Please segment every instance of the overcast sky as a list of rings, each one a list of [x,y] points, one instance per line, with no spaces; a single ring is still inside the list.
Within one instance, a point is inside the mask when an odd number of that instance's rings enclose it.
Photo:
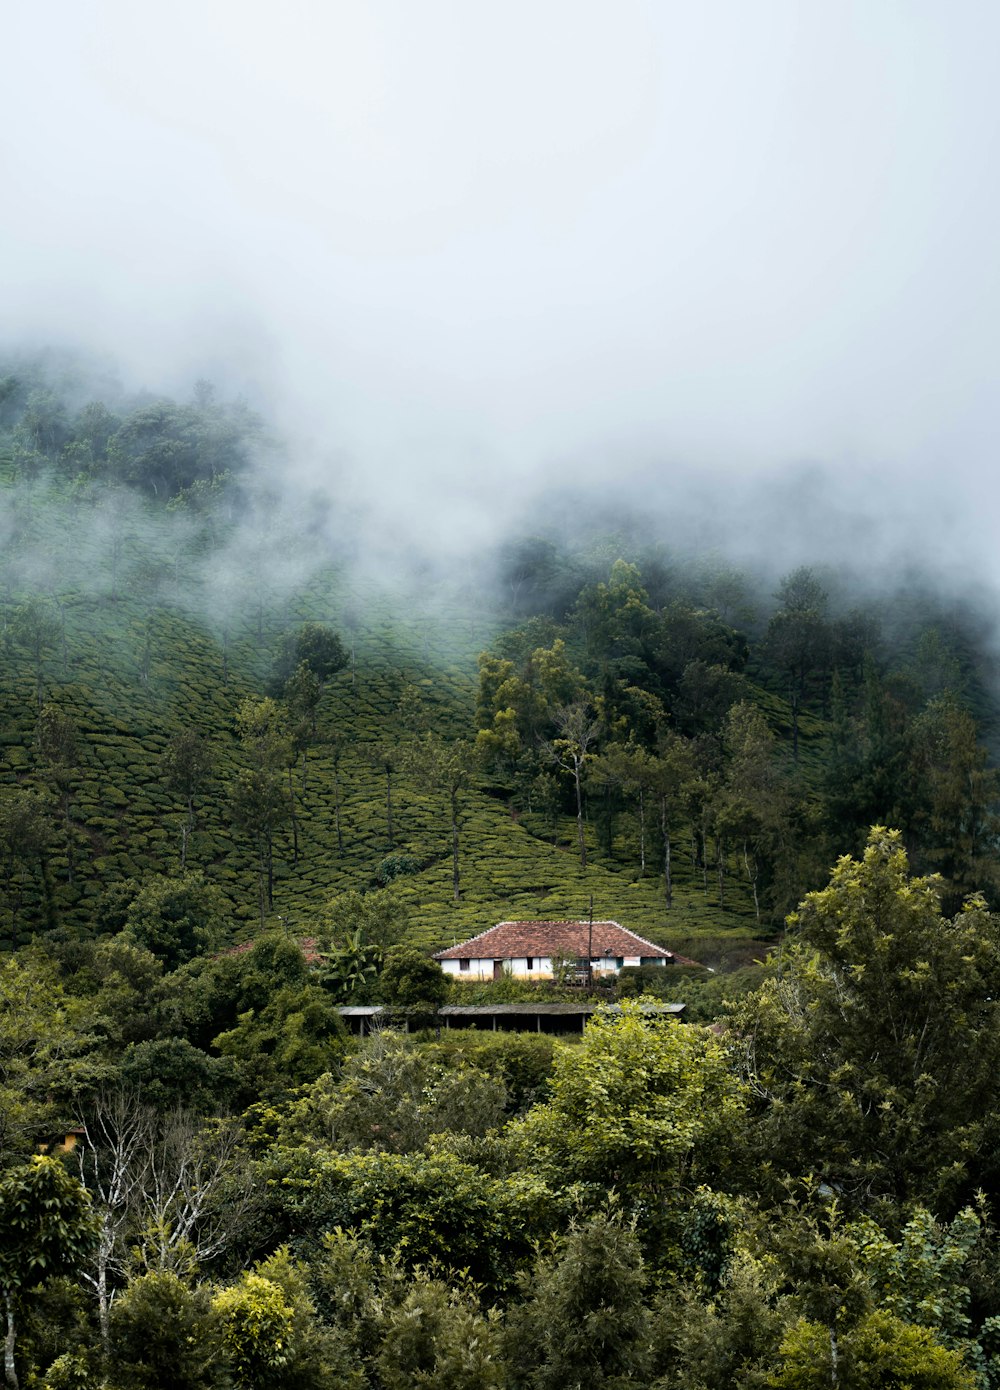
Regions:
[[[680,0],[170,0],[37,0],[5,8],[1,108],[0,302],[5,336],[80,342],[114,352],[131,382],[178,387],[206,371],[258,392],[300,431],[295,467],[355,494],[392,492],[400,517],[445,513],[474,535],[534,479],[614,478],[621,490],[670,492],[693,475],[746,500],[802,466],[817,468],[844,515],[857,506],[920,541],[937,531],[962,557],[991,555],[1000,395],[998,5],[960,0]]]

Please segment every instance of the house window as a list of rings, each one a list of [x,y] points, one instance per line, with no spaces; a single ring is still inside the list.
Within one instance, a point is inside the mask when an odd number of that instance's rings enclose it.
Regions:
[[[460,959],[459,966],[460,972],[469,972],[471,961],[464,958]]]
[[[526,958],[526,967],[528,971],[532,971],[534,967],[535,958],[530,956]]]
[[[620,971],[624,968],[625,957],[616,957],[616,969]]]

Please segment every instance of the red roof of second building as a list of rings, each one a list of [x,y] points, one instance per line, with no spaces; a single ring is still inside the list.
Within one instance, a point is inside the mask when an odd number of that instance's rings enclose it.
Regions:
[[[683,964],[694,963],[629,931],[615,921],[541,921],[503,922],[467,941],[434,954],[436,960],[543,957],[564,956],[581,959],[588,958],[588,947],[593,960],[608,955],[616,957],[661,958]]]

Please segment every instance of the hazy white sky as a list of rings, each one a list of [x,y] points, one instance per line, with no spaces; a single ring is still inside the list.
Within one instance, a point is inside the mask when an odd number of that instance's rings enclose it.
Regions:
[[[913,520],[952,508],[972,549],[991,544],[1000,365],[998,6],[966,0],[788,0],[172,0],[38,0],[6,9],[0,123],[0,307],[6,335],[87,342],[115,352],[133,378],[155,386],[226,368],[307,427],[298,460],[361,491],[388,478],[405,511],[414,499],[453,498],[465,525],[499,508],[522,478],[612,476],[645,488],[691,471],[755,480],[804,461],[819,463],[871,508]]]

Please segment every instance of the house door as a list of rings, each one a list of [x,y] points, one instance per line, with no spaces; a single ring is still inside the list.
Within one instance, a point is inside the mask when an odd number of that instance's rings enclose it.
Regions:
[[[493,978],[495,981],[503,978],[503,960],[494,960],[493,965]]]

